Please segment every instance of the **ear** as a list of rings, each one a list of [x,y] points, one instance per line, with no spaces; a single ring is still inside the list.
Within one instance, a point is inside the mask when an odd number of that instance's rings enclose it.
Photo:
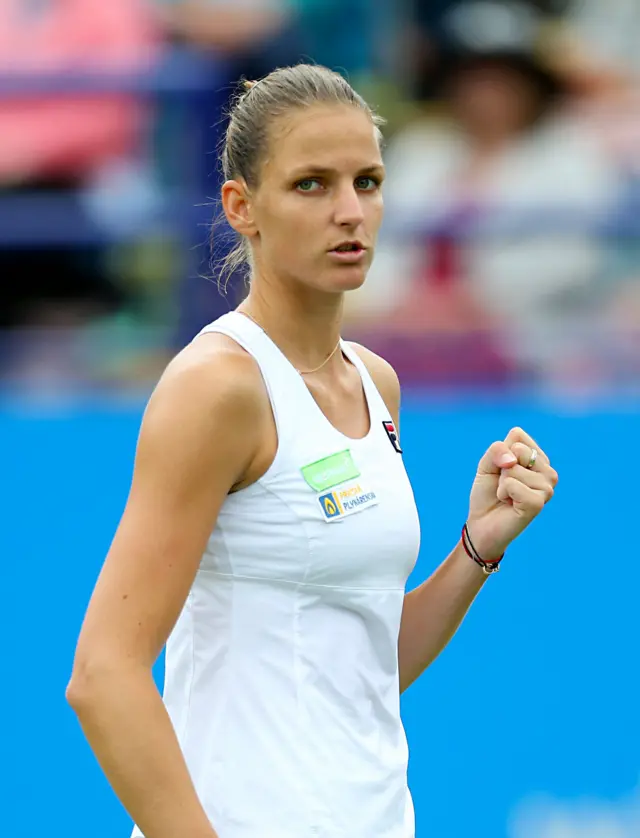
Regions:
[[[235,231],[244,236],[251,237],[256,235],[257,229],[253,217],[253,210],[250,192],[243,180],[229,180],[224,183],[221,190],[222,207],[229,223]]]

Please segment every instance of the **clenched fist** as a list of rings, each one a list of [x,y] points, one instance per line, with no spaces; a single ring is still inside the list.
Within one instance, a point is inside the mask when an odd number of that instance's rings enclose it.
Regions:
[[[529,435],[519,427],[511,429],[504,441],[493,443],[481,459],[471,491],[468,521],[468,529],[471,541],[481,558],[487,562],[495,561],[503,554],[508,546],[535,518],[553,496],[558,477],[545,453]]]

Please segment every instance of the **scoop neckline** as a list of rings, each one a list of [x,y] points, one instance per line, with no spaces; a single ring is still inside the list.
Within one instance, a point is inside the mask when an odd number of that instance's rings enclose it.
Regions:
[[[365,399],[365,405],[369,420],[369,427],[366,434],[361,437],[351,437],[343,432],[332,423],[321,408],[306,384],[302,376],[280,348],[261,326],[242,312],[236,309],[234,313],[250,324],[266,338],[296,378],[317,412],[329,428],[350,444],[364,443],[369,440],[372,435],[374,426],[372,401],[369,392],[368,385],[360,365],[362,361],[357,356],[355,352],[344,339],[340,338],[340,350],[343,356],[357,370]]]

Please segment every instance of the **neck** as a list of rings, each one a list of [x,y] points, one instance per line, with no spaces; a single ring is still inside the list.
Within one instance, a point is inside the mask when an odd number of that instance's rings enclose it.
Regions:
[[[322,364],[334,350],[340,337],[343,308],[343,294],[328,294],[302,287],[274,290],[257,277],[253,277],[251,284],[251,291],[237,309],[250,315],[258,323],[299,371],[312,370]],[[324,368],[329,369],[343,362],[341,353],[336,352]]]

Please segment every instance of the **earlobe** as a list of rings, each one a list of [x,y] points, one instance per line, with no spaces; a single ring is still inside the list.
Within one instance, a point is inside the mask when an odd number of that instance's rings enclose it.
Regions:
[[[244,181],[238,180],[229,180],[224,183],[221,190],[221,197],[224,213],[230,225],[235,231],[244,236],[251,237],[257,233],[254,221],[250,194]]]

